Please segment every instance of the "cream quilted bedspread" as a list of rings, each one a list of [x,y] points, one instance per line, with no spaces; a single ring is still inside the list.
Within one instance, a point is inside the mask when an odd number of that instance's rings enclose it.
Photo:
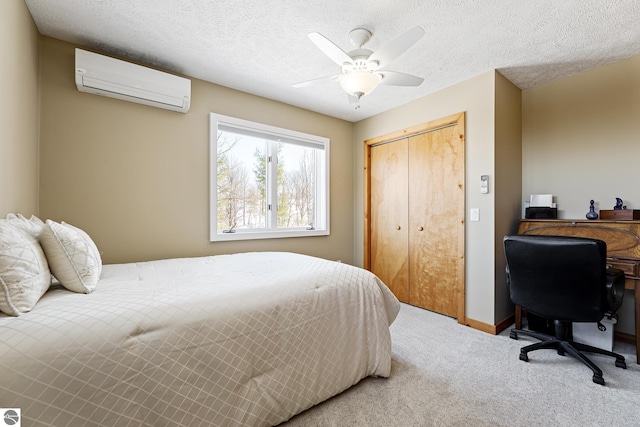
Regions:
[[[130,264],[105,265],[95,292],[81,295],[55,286],[47,292],[32,311],[19,317],[0,316],[0,407],[22,409],[22,426],[250,426],[275,425],[342,391],[368,376],[390,376],[391,350],[389,327],[401,306],[384,284],[367,271],[341,263],[295,254],[273,252],[176,259]]]

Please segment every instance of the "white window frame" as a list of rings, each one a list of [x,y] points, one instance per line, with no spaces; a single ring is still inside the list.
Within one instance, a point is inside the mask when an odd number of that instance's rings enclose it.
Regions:
[[[214,113],[210,113],[210,180],[209,184],[210,192],[210,241],[227,241],[316,236],[325,236],[330,234],[330,196],[330,163],[330,142],[329,138],[304,133]],[[218,229],[217,206],[217,139],[219,131],[225,128],[230,128],[251,135],[268,135],[277,141],[291,142],[300,145],[322,148],[324,158],[318,160],[320,166],[317,170],[316,191],[316,218],[313,229],[299,227],[293,228],[272,228],[276,220],[272,220],[271,228],[262,229],[237,229],[231,233]],[[273,182],[267,193],[274,193],[277,189],[277,183]],[[268,203],[274,203],[268,199]]]

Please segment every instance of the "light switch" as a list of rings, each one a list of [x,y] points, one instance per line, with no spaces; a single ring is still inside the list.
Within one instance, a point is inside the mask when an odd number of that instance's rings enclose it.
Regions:
[[[479,221],[479,209],[477,208],[471,208],[470,211],[470,221],[475,221],[475,222]]]

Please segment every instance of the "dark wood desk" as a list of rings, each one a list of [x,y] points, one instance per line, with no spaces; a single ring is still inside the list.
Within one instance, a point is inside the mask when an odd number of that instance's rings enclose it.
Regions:
[[[631,220],[521,220],[518,229],[518,234],[556,235],[595,238],[605,241],[607,245],[607,262],[624,271],[626,276],[625,289],[634,290],[635,302],[635,339],[637,361],[640,365],[640,230],[640,221]],[[516,306],[516,328],[521,326],[521,309]]]

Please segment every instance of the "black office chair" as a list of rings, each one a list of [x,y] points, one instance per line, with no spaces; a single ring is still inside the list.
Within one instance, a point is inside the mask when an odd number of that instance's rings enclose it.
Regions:
[[[606,243],[600,240],[574,237],[531,235],[505,236],[503,244],[507,263],[507,277],[512,302],[532,314],[553,320],[555,336],[528,330],[512,329],[510,335],[511,339],[518,339],[518,334],[541,339],[541,342],[522,347],[519,360],[528,361],[528,352],[541,349],[555,349],[561,355],[568,353],[588,366],[593,372],[593,382],[604,385],[602,371],[581,352],[596,353],[616,357],[616,367],[627,368],[624,357],[616,353],[572,341],[572,322],[597,322],[600,328],[600,322],[607,312],[614,313],[620,306],[624,292],[624,272],[606,267]]]

